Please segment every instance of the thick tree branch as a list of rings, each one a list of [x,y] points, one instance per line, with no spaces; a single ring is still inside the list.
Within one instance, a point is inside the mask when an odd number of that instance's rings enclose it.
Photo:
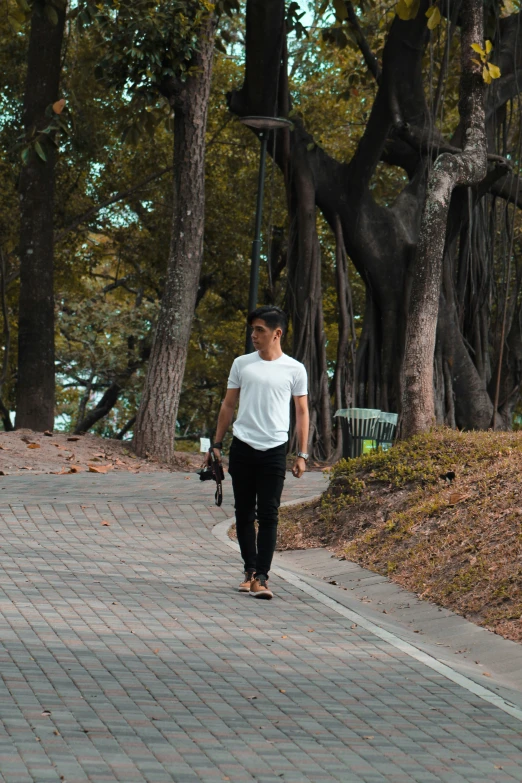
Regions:
[[[116,434],[116,439],[122,440],[125,435],[131,430],[134,425],[136,421],[137,416],[135,415],[129,419],[121,430]]]
[[[421,127],[427,124],[427,110],[424,92],[422,68],[423,55],[427,37],[427,31],[424,14],[429,4],[428,0],[421,0],[419,11],[415,19],[406,22],[401,20],[396,16],[392,24],[383,53],[383,65],[380,86],[366,128],[355,153],[347,168],[346,174],[348,179],[358,183],[358,187],[368,187],[376,167],[380,160],[391,126],[398,128],[406,123]]]
[[[505,200],[510,203],[517,204],[515,205],[522,209],[522,189],[520,186],[519,181],[520,177],[512,172],[511,172],[491,184],[489,188],[489,192]]]
[[[345,0],[345,5],[347,13],[347,17],[350,25],[353,31],[358,45],[369,71],[374,77],[377,83],[380,84],[382,75],[381,69],[376,55],[372,52],[367,40],[361,27],[358,16],[350,0]]]

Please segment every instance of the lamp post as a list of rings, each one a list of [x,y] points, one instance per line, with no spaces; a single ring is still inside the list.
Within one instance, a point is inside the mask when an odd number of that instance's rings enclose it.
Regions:
[[[261,143],[257,196],[254,239],[252,245],[248,309],[249,313],[253,311],[257,305],[259,282],[259,274],[261,243],[261,235],[265,173],[268,138],[270,131],[292,126],[291,121],[286,118],[258,116],[248,116],[240,118],[240,122],[258,132]],[[245,353],[249,353],[253,351],[250,329],[247,325]]]

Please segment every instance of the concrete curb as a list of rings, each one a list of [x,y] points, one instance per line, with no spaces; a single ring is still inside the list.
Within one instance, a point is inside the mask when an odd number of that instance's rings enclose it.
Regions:
[[[484,671],[472,672],[469,663],[455,665],[453,661],[441,660],[440,652],[436,646],[441,642],[433,642],[426,633],[422,645],[418,637],[412,640],[412,631],[395,622],[391,617],[384,622],[382,616],[367,608],[365,604],[341,591],[337,585],[333,586],[311,576],[301,564],[299,574],[295,573],[295,564],[291,563],[287,553],[276,553],[273,573],[344,617],[371,632],[379,638],[482,699],[509,714],[522,722],[522,683],[489,665],[492,689],[484,687],[475,677],[484,675]],[[496,660],[501,650],[513,648],[522,660],[522,646],[499,637],[446,610],[442,610],[434,605],[419,601],[417,597],[381,576],[379,582],[384,581],[405,599],[415,600],[423,609],[430,606],[433,611],[444,612],[438,622],[453,622],[457,627],[453,629],[453,646],[457,645],[467,631],[481,637],[485,634],[490,650],[489,659]],[[228,529],[235,521],[232,517],[216,524],[211,531],[223,544],[239,552],[239,545],[228,537]],[[320,494],[282,503],[282,508],[316,500]],[[371,574],[356,564],[346,561],[348,570]],[[472,654],[468,635],[464,640]],[[303,550],[304,554],[311,554],[313,550]],[[483,644],[480,650],[484,658]]]

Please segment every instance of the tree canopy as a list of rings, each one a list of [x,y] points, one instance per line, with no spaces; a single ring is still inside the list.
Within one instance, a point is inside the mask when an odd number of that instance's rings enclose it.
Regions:
[[[206,138],[206,207],[203,262],[178,417],[178,438],[212,433],[232,359],[243,350],[259,148],[258,139],[236,120],[242,114],[276,110],[294,121],[294,129],[271,140],[265,199],[260,301],[280,303],[293,317],[286,349],[306,362],[312,378],[316,454],[329,457],[336,442],[331,427],[333,410],[353,404],[398,411],[408,289],[427,178],[438,152],[459,148],[460,2],[382,2],[287,2],[272,0],[226,3],[140,0],[133,4],[83,2],[71,5],[63,43],[59,110],[49,118],[59,126],[54,213],[57,401],[56,414],[65,429],[90,428],[105,435],[131,434],[144,380],[165,283],[172,208],[173,108],[168,99],[168,79],[189,72],[202,16],[217,10],[219,17]],[[484,1],[485,33],[474,54],[485,70],[488,173],[479,187],[458,189],[452,200],[447,229],[435,360],[436,420],[463,427],[489,427],[496,406],[503,426],[510,426],[519,401],[522,366],[519,195],[520,122],[519,71],[520,14],[517,2]],[[19,276],[19,178],[29,146],[22,120],[31,2],[7,0],[0,21],[2,87],[0,248],[4,343],[0,363],[0,413],[5,426],[12,424],[16,397]],[[54,3],[41,3],[42,13],[53,15]]]

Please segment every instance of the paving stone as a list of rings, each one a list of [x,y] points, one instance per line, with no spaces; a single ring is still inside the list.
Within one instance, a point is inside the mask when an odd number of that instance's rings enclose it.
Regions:
[[[516,781],[522,780],[522,736],[520,722],[362,629],[280,578],[271,577],[276,596],[272,602],[256,601],[235,591],[242,570],[236,554],[212,536],[212,526],[232,515],[230,484],[225,482],[225,506],[215,508],[212,488],[185,474],[6,477],[0,490],[0,662],[6,692],[0,702],[0,781],[23,783],[65,782],[180,783],[230,781],[263,783],[340,781],[352,783],[458,783]],[[284,500],[313,496],[326,486],[322,474],[307,474],[302,481],[287,478]],[[337,574],[345,568],[319,550],[294,559],[295,565],[320,562]]]

